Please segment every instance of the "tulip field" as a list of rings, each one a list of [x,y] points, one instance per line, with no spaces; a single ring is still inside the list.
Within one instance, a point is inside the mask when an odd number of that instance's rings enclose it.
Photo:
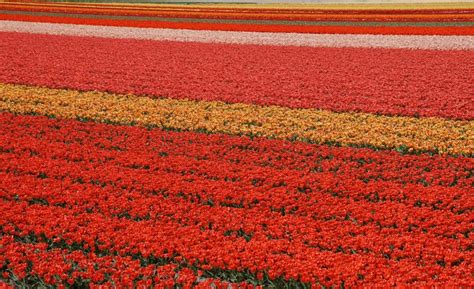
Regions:
[[[0,288],[390,288],[474,288],[474,3],[364,4],[123,4],[0,1]]]

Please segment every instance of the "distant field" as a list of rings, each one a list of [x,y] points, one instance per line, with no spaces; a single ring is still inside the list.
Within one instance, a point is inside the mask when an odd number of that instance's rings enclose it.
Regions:
[[[244,5],[258,4],[258,6],[267,5],[274,6],[275,4],[280,5],[290,5],[294,7],[302,6],[305,7],[324,5],[333,5],[337,6],[346,4],[353,5],[373,5],[378,6],[379,4],[390,5],[394,7],[409,5],[410,6],[423,4],[424,5],[429,5],[432,7],[442,6],[447,3],[454,5],[474,5],[474,0],[318,0],[303,0],[299,1],[283,0],[223,0],[219,1],[209,0],[190,0],[186,1],[178,0],[54,0],[47,2],[96,3],[115,3],[154,4],[179,4],[186,5],[213,4],[217,5],[238,4],[246,4]],[[21,0],[19,1],[0,1],[1,2],[22,2]],[[25,2],[42,2],[35,0],[30,1],[22,1]]]

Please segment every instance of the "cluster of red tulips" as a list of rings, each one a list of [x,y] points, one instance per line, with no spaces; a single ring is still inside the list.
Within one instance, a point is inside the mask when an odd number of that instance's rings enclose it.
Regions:
[[[177,284],[184,287],[205,284],[215,279],[247,286],[277,284],[283,280],[305,284],[318,284],[329,286],[373,284],[386,285],[431,285],[441,281],[445,284],[470,286],[469,271],[472,265],[472,237],[469,216],[473,198],[465,193],[472,185],[472,158],[436,157],[397,154],[393,152],[299,144],[283,141],[190,133],[180,133],[129,127],[3,114],[0,121],[13,133],[1,136],[1,196],[2,272],[20,278],[37,278],[48,284],[118,284],[139,286]],[[57,264],[54,270],[46,270],[49,263]],[[174,273],[160,274],[162,268]]]

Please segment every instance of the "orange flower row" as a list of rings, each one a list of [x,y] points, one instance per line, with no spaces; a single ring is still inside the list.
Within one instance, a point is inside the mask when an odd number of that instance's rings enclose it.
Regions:
[[[244,104],[231,104],[215,101],[198,101],[167,99],[154,99],[129,95],[121,95],[98,92],[84,92],[5,84],[0,84],[0,110],[23,114],[32,114],[53,115],[59,117],[89,119],[94,121],[141,125],[161,128],[254,136],[304,141],[315,143],[333,143],[345,146],[361,146],[382,149],[401,149],[411,151],[427,151],[442,153],[472,155],[474,151],[474,121],[461,121],[436,118],[393,117],[376,115],[366,113],[339,113],[310,109],[294,109],[276,106],[263,106]]]

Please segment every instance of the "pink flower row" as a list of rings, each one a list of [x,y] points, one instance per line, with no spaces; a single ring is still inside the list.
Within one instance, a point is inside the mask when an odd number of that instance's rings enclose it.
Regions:
[[[195,42],[270,45],[289,46],[330,47],[351,47],[384,48],[427,49],[443,50],[474,49],[474,36],[413,35],[380,35],[358,34],[316,34],[294,33],[248,32],[224,31],[192,30],[178,29],[121,27],[88,25],[11,21],[0,21],[0,31],[58,35],[82,36],[112,38],[146,39],[150,40]]]

